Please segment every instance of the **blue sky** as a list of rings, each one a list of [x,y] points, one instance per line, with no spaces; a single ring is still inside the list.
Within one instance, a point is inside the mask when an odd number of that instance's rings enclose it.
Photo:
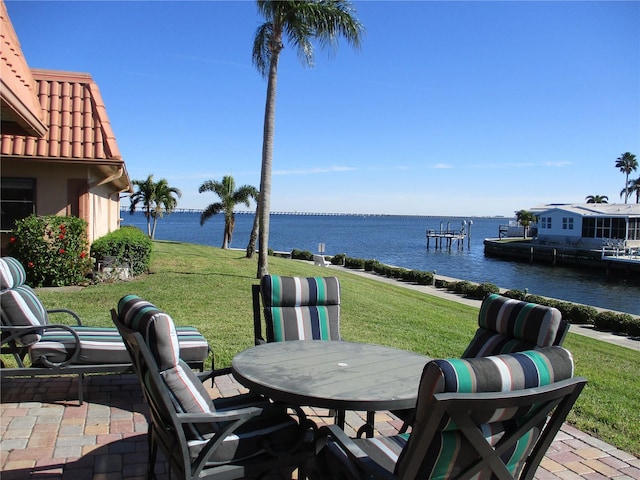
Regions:
[[[314,69],[304,69],[292,47],[284,48],[279,67],[272,200],[272,211],[482,216],[506,215],[544,203],[583,202],[588,194],[608,195],[610,203],[619,202],[625,176],[615,167],[616,158],[628,150],[640,157],[640,2],[598,1],[563,2],[355,1],[357,16],[367,28],[360,51],[342,43],[335,54],[316,49]],[[253,1],[38,2],[5,1],[29,66],[90,73],[100,88],[118,144],[132,179],[163,178],[182,191],[179,208],[202,208],[218,199],[211,193],[197,193],[201,183],[231,174],[239,185],[259,186],[266,82],[251,64],[251,50],[255,31],[262,22]]]

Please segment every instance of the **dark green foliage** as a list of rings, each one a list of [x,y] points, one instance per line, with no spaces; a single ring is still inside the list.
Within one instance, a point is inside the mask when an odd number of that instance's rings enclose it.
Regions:
[[[132,275],[139,275],[148,271],[152,247],[152,241],[141,230],[136,227],[130,226],[125,226],[98,239],[91,245],[91,255],[99,261],[108,257],[113,257],[115,265],[121,266],[127,264]]]
[[[313,261],[313,253],[309,251],[304,251],[296,249],[293,249],[291,253],[291,258],[294,259]]]
[[[340,254],[334,255],[331,259],[331,264],[334,265],[344,265],[346,256],[346,254],[342,253]]]
[[[598,311],[594,307],[583,305],[576,304],[570,311],[568,320],[572,323],[577,324],[594,324],[595,319],[598,315]]]
[[[379,264],[380,264],[380,262],[376,260],[372,259],[368,259],[370,260],[365,260],[364,266],[364,270],[367,271],[371,272],[374,271],[375,266]]]
[[[526,297],[526,292],[523,290],[511,289],[503,293],[503,297],[504,296],[514,299],[523,301]]]
[[[635,318],[631,318],[628,322],[626,326],[626,333],[631,336],[636,337],[640,337],[640,318],[636,317]]]
[[[25,269],[27,277],[27,283],[33,287],[77,285],[86,281],[86,275],[91,271],[92,265],[88,253],[88,242],[86,234],[87,222],[77,217],[58,216],[54,215],[41,216],[31,215],[16,222],[11,234],[8,249],[9,254],[21,262]]]
[[[469,290],[468,295],[472,298],[483,300],[489,294],[499,293],[500,289],[496,285],[489,283],[482,283]]]
[[[365,265],[365,260],[359,258],[345,257],[345,261],[344,265],[346,268],[357,269],[364,269]]]
[[[437,288],[448,289],[449,287],[449,281],[442,279],[436,278],[435,281],[435,287]]]
[[[450,284],[449,289],[453,288],[453,291],[458,294],[465,295],[466,295],[474,288],[472,283],[467,281],[460,281],[452,284]]]
[[[617,315],[615,312],[609,311],[600,311],[596,316],[594,320],[594,326],[599,329],[607,331],[611,330]]]
[[[631,324],[634,320],[633,316],[629,314],[625,313],[621,313],[616,315],[612,328],[612,331],[620,333],[627,333]]]

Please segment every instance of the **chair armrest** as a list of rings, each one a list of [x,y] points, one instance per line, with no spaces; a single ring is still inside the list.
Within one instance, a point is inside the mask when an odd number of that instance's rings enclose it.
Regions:
[[[79,357],[81,353],[81,343],[77,332],[70,326],[62,324],[46,324],[48,325],[26,326],[9,326],[1,325],[1,331],[11,333],[7,336],[2,338],[2,345],[9,344],[16,341],[20,337],[29,333],[36,333],[41,334],[45,330],[64,330],[70,333],[74,339],[76,347],[71,357],[62,362],[57,363],[48,361],[45,356],[41,359],[45,366],[49,368],[63,368],[74,363]]]
[[[373,460],[360,448],[356,444],[341,428],[336,425],[328,425],[320,428],[316,444],[316,454],[319,454],[326,445],[330,438],[341,447],[344,452],[351,463],[355,464],[355,467],[375,479],[390,480],[395,480],[396,477]]]
[[[51,309],[46,311],[49,314],[61,313],[65,313],[73,317],[76,322],[77,326],[82,326],[82,322],[80,316],[75,312],[71,310],[67,309]]]

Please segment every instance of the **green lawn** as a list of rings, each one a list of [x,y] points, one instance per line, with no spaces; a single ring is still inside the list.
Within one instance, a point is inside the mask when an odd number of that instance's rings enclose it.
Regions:
[[[251,286],[255,282],[257,259],[247,260],[241,251],[228,251],[200,245],[155,241],[150,274],[133,281],[93,285],[76,292],[40,291],[39,295],[47,308],[70,307],[79,313],[87,325],[111,326],[109,311],[124,294],[138,294],[171,314],[177,324],[195,326],[207,337],[215,353],[215,368],[228,366],[236,353],[253,345]],[[272,274],[308,276],[334,274],[340,278],[342,290],[341,333],[346,340],[383,344],[422,353],[434,357],[459,357],[476,330],[477,309],[408,289],[355,275],[346,269],[333,269],[329,272],[306,262],[270,257],[269,268]],[[577,374],[588,378],[589,382],[569,417],[569,421],[578,428],[636,456],[640,455],[640,375],[640,352],[609,344],[570,333],[564,345],[574,353]]]

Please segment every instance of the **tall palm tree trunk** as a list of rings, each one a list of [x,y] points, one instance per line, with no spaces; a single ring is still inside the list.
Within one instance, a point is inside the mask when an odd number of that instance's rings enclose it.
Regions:
[[[259,219],[259,201],[256,207],[256,211],[254,215],[254,218],[251,232],[249,242],[246,248],[246,258],[251,259],[255,253],[256,249],[256,242],[258,237]]]
[[[277,71],[279,55],[279,51],[275,51],[271,57],[268,81],[263,138],[262,165],[259,199],[259,251],[257,277],[259,279],[268,274],[268,247],[271,183],[273,148],[275,127],[276,90],[277,82]]]

